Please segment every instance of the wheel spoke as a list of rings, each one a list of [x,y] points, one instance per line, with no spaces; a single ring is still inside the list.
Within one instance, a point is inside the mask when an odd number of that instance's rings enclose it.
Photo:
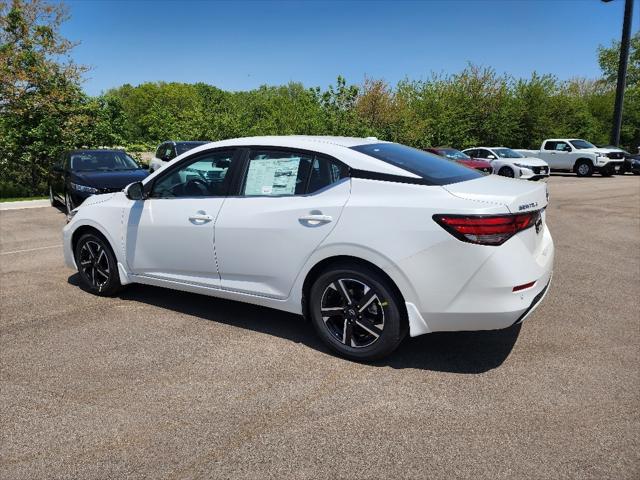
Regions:
[[[91,268],[92,283],[94,286],[98,286],[97,285],[95,274],[95,270],[96,271],[95,267],[93,268]]]
[[[360,318],[354,323],[367,332],[372,335],[377,339],[382,333],[382,331],[369,320],[365,318]]]
[[[99,254],[98,258],[96,262],[100,262],[103,256],[106,256],[104,249],[99,248]]]
[[[353,335],[353,326],[351,322],[347,321],[347,319],[344,320],[343,331],[343,335],[342,342],[346,345],[352,345]]]
[[[339,278],[338,283],[339,287],[340,287],[338,291],[340,292],[346,304],[350,304],[351,303],[351,299],[347,290],[344,284],[344,280]]]
[[[96,267],[96,271],[101,275],[107,279],[109,278],[108,270],[107,273],[98,267]]]
[[[367,287],[367,290],[365,290],[365,294],[362,299],[361,298],[357,305],[359,313],[360,312],[364,311],[372,302],[378,298],[376,293],[374,290]]]

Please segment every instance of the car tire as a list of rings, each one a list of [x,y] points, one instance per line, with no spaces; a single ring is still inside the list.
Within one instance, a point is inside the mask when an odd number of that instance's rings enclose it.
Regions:
[[[100,235],[92,233],[86,233],[78,241],[76,245],[74,254],[76,263],[81,280],[83,288],[91,293],[100,296],[112,296],[118,292],[123,288],[120,282],[119,273],[116,258],[108,242]]]
[[[593,165],[588,161],[583,160],[576,163],[575,167],[575,171],[578,177],[589,177],[593,175]]]
[[[392,284],[377,272],[360,264],[334,266],[321,273],[311,286],[309,293],[308,309],[310,317],[316,331],[325,344],[332,350],[342,356],[357,361],[371,361],[388,355],[396,349],[406,335],[408,328],[405,308]]]
[[[498,175],[506,177],[513,178],[515,177],[515,173],[513,169],[509,167],[505,166],[501,168],[500,168],[498,172]]]

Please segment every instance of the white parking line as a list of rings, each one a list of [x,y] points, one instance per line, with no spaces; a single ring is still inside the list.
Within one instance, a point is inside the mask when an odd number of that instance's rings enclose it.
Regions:
[[[50,207],[50,201],[45,199],[46,200],[30,200],[24,201],[4,202],[0,202],[0,210],[11,210],[33,208],[37,208]]]
[[[0,256],[3,255],[7,255],[21,253],[29,252],[47,249],[60,247],[63,245],[59,244],[58,245],[54,245],[42,247],[38,247],[36,248],[19,250],[6,252],[0,252]]]

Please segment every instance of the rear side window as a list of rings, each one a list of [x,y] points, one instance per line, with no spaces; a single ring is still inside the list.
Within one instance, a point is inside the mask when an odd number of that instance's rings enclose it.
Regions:
[[[549,141],[545,143],[544,149],[547,150],[556,150],[556,145],[557,147],[558,142],[554,141]]]
[[[430,153],[403,145],[394,143],[379,143],[377,144],[368,144],[351,147],[352,149],[370,156],[420,176],[427,183],[431,185],[444,185],[483,177],[483,174],[452,161]]]
[[[301,195],[307,193],[313,193],[334,183],[348,175],[348,167],[323,157],[304,152],[268,150],[251,150],[248,165],[241,194],[245,196],[280,196]]]

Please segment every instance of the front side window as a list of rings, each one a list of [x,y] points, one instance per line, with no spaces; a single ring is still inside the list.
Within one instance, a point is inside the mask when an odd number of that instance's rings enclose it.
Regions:
[[[464,166],[427,152],[403,145],[394,143],[376,143],[351,147],[351,149],[375,158],[417,175],[431,185],[444,185],[484,177],[481,173],[470,169]]]
[[[495,157],[490,151],[483,149],[477,149],[476,152],[475,157],[478,158],[484,159],[488,159],[491,157],[489,156]]]
[[[557,142],[555,147],[555,151],[571,151],[571,147],[565,142]]]
[[[195,142],[178,142],[176,145],[176,156],[180,155],[192,149],[202,145],[206,143],[207,142],[202,142],[199,141]]]
[[[228,190],[229,180],[228,172],[232,164],[234,151],[224,151],[222,152],[209,152],[190,162],[168,172],[155,182],[150,197],[155,198],[198,197],[210,197],[225,196]]]

